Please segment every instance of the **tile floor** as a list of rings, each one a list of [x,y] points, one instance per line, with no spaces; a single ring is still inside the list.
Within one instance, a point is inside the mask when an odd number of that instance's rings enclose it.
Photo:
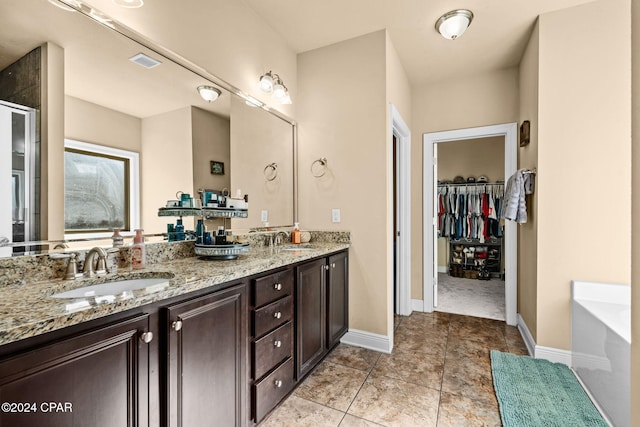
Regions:
[[[396,317],[395,346],[391,355],[341,344],[333,350],[284,402],[261,423],[259,427],[306,426],[438,426],[500,426],[500,416],[493,388],[489,355],[491,349],[527,355],[527,350],[517,329],[499,321],[437,312],[432,313],[414,313],[409,317]]]

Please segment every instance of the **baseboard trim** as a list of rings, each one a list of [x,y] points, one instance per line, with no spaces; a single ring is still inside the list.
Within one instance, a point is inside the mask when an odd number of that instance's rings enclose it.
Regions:
[[[388,354],[390,354],[392,350],[392,344],[388,336],[381,335],[359,330],[350,329],[341,339],[341,343],[347,344],[372,350]]]
[[[420,312],[424,312],[424,304],[423,300],[412,299],[411,301],[412,311]]]
[[[438,266],[438,273],[447,273],[448,271],[448,267],[446,266]]]
[[[518,328],[523,338],[529,354],[538,359],[544,359],[556,363],[562,363],[568,366],[571,366],[571,352],[566,350],[557,349],[555,348],[537,345],[533,337],[524,320],[520,314],[518,314]]]

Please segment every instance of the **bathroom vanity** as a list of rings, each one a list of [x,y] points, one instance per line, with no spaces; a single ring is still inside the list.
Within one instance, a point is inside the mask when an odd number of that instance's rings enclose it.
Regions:
[[[53,293],[82,285],[71,280],[2,286],[3,299],[0,306],[6,314],[0,326],[0,397],[10,405],[0,411],[0,425],[97,426],[206,426],[239,426],[252,425],[262,420],[337,343],[348,327],[348,243],[316,243],[302,251],[264,247],[252,248],[251,253],[230,261],[213,261],[190,257],[152,264],[140,273],[129,270],[112,275],[111,279],[137,274],[146,277],[168,277],[169,285],[153,293],[140,289],[109,302],[92,304],[88,308],[68,300],[50,298]]]

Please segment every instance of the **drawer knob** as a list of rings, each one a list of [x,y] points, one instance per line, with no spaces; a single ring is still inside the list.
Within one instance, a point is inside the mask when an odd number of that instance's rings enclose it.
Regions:
[[[276,380],[275,379],[274,384],[276,388],[281,388],[283,384],[284,383],[280,380]]]
[[[281,347],[282,343],[280,340],[275,340],[274,343],[274,347],[279,348]]]
[[[279,311],[274,313],[274,318],[279,319],[282,317],[282,313]]]
[[[331,266],[333,268],[335,268],[336,264],[335,266],[335,263],[332,263]]]
[[[278,283],[274,284],[274,289],[277,291],[281,291],[282,289],[282,285],[281,283]]]
[[[321,268],[324,268],[325,270],[329,270],[330,267],[327,265],[326,265]]]
[[[176,332],[181,330],[183,326],[183,322],[180,320],[176,320],[178,321],[174,321],[171,326],[172,326],[172,330],[173,328]]]
[[[147,344],[149,344],[153,339],[153,333],[151,332],[145,332],[140,335],[140,337],[141,341]]]

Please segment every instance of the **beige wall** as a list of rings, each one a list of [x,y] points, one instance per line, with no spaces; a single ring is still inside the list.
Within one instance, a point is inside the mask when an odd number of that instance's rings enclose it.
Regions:
[[[539,99],[537,203],[538,237],[537,292],[537,345],[567,350],[571,348],[570,323],[570,281],[579,280],[630,283],[631,217],[630,193],[631,165],[630,89],[630,2],[625,0],[601,0],[581,6],[540,16]],[[606,207],[606,223],[615,225],[615,232],[600,233],[597,226],[603,220],[603,211],[597,206]],[[608,250],[591,250],[596,239],[599,247]]]
[[[518,72],[517,67],[493,72],[480,74],[466,78],[440,82],[414,89],[412,99],[412,187],[412,200],[423,200],[422,180],[423,172],[423,146],[422,137],[423,133],[513,122],[518,121]],[[412,242],[412,299],[423,300],[423,239],[415,238]],[[423,220],[422,203],[412,203],[412,236],[423,236]]]
[[[168,217],[158,217],[158,208],[165,206],[168,199],[174,199],[177,191],[190,192],[193,186],[192,134],[191,107],[186,107],[178,110],[147,118],[142,120],[142,153],[140,158],[141,194],[141,227],[148,233],[157,233],[166,232],[166,224],[176,222],[176,218]],[[185,228],[192,228],[192,224],[185,220]]]
[[[41,134],[42,150],[41,154],[42,168],[41,178],[42,238],[50,240],[59,240],[64,238],[64,206],[55,195],[64,195],[64,87],[64,52],[62,48],[52,43],[47,43],[42,46],[41,58],[42,62],[42,89]]]
[[[527,196],[528,216],[528,222],[518,226],[518,312],[522,317],[535,340],[537,336],[537,250],[538,228],[537,220],[538,198],[539,191],[535,191],[533,195]],[[538,99],[539,93],[538,86],[539,72],[539,26],[537,21],[521,61],[519,69],[519,89],[520,93],[519,124],[526,120],[530,120],[530,144],[519,148],[519,168],[535,169],[538,165]]]
[[[379,31],[333,45],[303,53],[298,56],[299,98],[297,113],[299,121],[299,212],[302,226],[311,229],[350,230],[352,238],[349,275],[350,287],[349,328],[383,335],[387,335],[388,285],[388,252],[390,237],[388,231],[387,180],[388,154],[385,118],[387,118],[385,64],[386,31]],[[323,178],[314,178],[309,171],[311,163],[321,157],[327,157],[329,169]],[[331,208],[341,209],[341,223],[331,223]]]
[[[386,51],[386,89],[388,102],[395,106],[407,126],[411,127],[412,90],[408,79],[397,52],[389,36],[387,31],[385,37]],[[412,139],[417,136],[412,135]],[[387,108],[387,113],[390,111]]]
[[[632,110],[633,121],[632,126],[633,141],[632,148],[632,236],[636,237],[632,241],[632,274],[631,278],[632,288],[632,299],[631,306],[632,310],[631,343],[631,402],[640,402],[640,237],[640,187],[640,57],[638,53],[640,48],[640,0],[632,0],[632,99],[633,103]],[[640,404],[632,404],[631,425],[640,425]]]
[[[193,183],[192,194],[198,195],[197,189],[210,189],[221,190],[225,188],[230,189],[231,164],[230,159],[230,122],[229,118],[219,116],[193,106],[191,111],[193,154]],[[212,160],[224,162],[224,175],[217,175],[211,174],[210,164]]]
[[[261,221],[261,210],[267,210],[269,226],[293,226],[293,165],[292,126],[273,115],[265,114],[263,110],[247,106],[245,102],[235,97],[231,101],[231,119],[230,128],[231,146],[230,157],[233,164],[230,177],[231,192],[234,196],[239,188],[243,194],[249,194],[249,218],[233,220],[233,228],[259,227],[263,225]],[[268,181],[265,176],[265,166],[276,162],[278,174],[274,180]],[[308,224],[303,223],[303,228],[308,228]]]
[[[65,96],[65,118],[64,122],[65,138],[140,153],[141,149],[141,138],[142,124],[140,119],[117,111],[70,96]]]

